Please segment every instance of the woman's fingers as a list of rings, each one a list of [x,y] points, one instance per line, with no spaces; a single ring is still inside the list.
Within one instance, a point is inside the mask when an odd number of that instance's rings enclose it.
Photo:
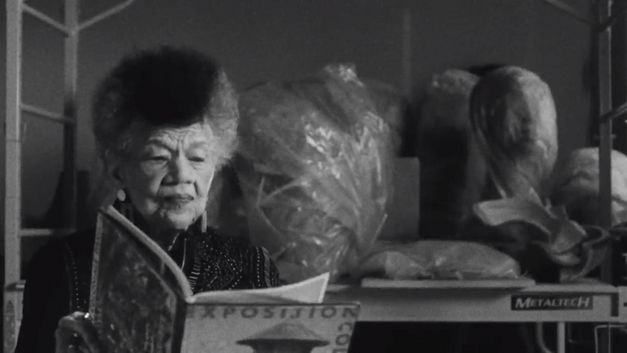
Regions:
[[[75,312],[71,314],[63,317],[59,321],[55,334],[56,338],[56,353],[81,353],[85,352],[92,353],[102,353],[100,346],[100,342],[95,328],[88,314],[81,312]]]

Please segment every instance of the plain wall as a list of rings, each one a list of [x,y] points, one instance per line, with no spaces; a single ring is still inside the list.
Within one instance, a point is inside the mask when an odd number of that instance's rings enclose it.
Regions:
[[[161,44],[192,46],[212,54],[223,64],[238,87],[243,88],[260,81],[301,77],[333,62],[353,62],[360,76],[385,81],[407,92],[411,86],[410,98],[418,99],[429,76],[448,68],[497,63],[523,66],[539,74],[551,86],[557,107],[561,155],[587,144],[591,108],[590,75],[590,35],[588,27],[538,0],[431,0],[427,1],[395,0],[278,0],[268,1],[224,0],[138,0],[121,13],[87,30],[81,35],[79,56],[78,137],[78,165],[80,169],[91,169],[94,154],[89,105],[91,95],[97,82],[126,53],[135,48],[146,48]],[[61,130],[56,124],[26,118],[27,126],[24,149],[24,201],[27,217],[37,220],[49,206],[61,167]],[[60,111],[62,76],[60,72],[62,36],[26,16],[25,26],[23,94],[25,101]],[[411,14],[411,37],[408,57],[411,64],[410,77],[403,77],[403,18]],[[61,12],[61,1],[39,0],[28,2],[59,19]],[[87,17],[117,2],[100,0],[84,1],[83,14]],[[5,29],[3,8],[2,37]]]

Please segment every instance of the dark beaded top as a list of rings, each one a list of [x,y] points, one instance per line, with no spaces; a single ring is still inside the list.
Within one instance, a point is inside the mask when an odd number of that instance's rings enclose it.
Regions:
[[[23,305],[24,311],[16,353],[27,352],[54,352],[54,333],[58,319],[74,311],[87,311],[89,307],[89,291],[91,280],[92,254],[95,235],[94,230],[77,233],[62,239],[55,239],[36,254],[31,262],[28,272]],[[211,228],[202,230],[199,224],[195,224],[187,231],[179,235],[167,251],[174,260],[180,265],[191,284],[194,293],[213,290],[248,289],[272,287],[279,285],[278,272],[265,248],[252,246],[243,240],[221,235]]]

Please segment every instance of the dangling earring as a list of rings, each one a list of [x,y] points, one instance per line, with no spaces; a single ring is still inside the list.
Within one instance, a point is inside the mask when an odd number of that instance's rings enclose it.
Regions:
[[[118,211],[128,219],[134,223],[134,215],[133,208],[131,204],[128,200],[127,195],[124,189],[119,189],[116,193],[117,203],[116,201]]]
[[[206,210],[202,213],[201,218],[200,224],[201,230],[200,228],[201,233],[203,233],[207,232],[208,224],[207,216],[207,212]]]
[[[124,190],[123,189],[119,189],[116,194],[116,198],[121,202],[127,201],[126,200],[126,194]]]

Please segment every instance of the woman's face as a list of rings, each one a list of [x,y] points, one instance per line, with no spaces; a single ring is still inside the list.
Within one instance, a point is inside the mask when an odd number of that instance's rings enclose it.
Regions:
[[[184,230],[197,220],[205,210],[210,186],[215,172],[218,159],[216,155],[216,140],[210,126],[205,123],[197,123],[186,127],[171,127],[155,129],[145,133],[132,144],[129,159],[121,165],[119,176],[124,188],[129,194],[132,203],[151,229],[157,231]]]

